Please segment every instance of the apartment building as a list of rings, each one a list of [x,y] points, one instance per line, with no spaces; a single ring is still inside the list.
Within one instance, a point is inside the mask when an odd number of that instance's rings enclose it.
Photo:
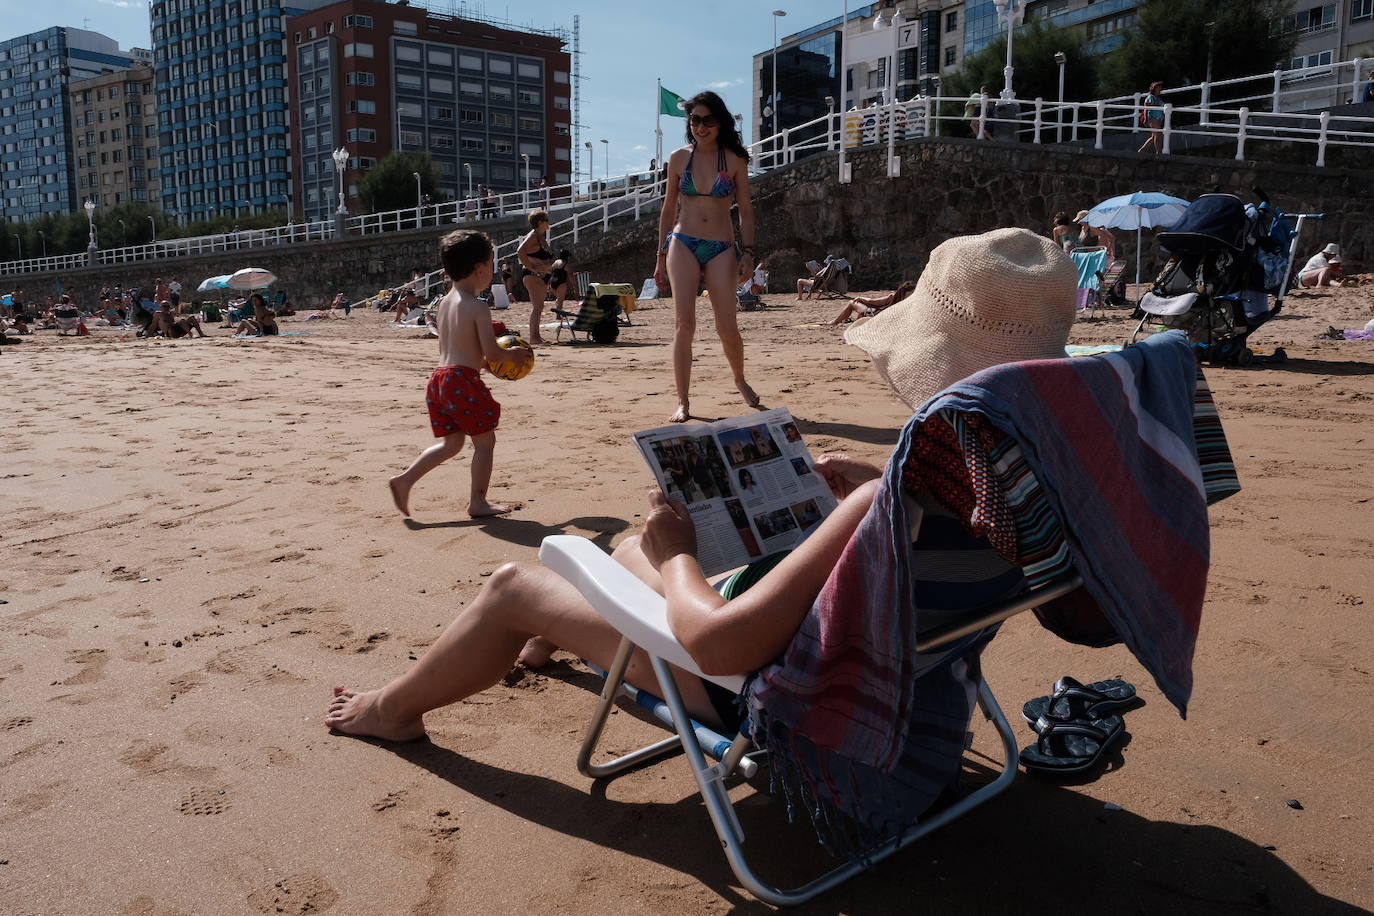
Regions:
[[[326,4],[326,0],[155,0],[150,5],[157,101],[159,166],[161,207],[170,216],[184,220],[224,213],[253,213],[288,207],[292,196],[286,70],[286,18]]]
[[[862,107],[887,98],[894,90],[891,77],[895,68],[895,91],[898,98],[909,98],[923,91],[935,91],[942,75],[957,70],[964,57],[965,0],[885,0],[852,10],[844,23],[839,16],[779,39],[778,47],[753,55],[752,132],[757,138],[816,119],[830,110]],[[776,104],[772,88],[775,65],[778,90]],[[841,80],[841,60],[847,70]]]
[[[0,219],[11,221],[29,220],[48,213],[67,213],[79,207],[81,199],[75,186],[74,155],[68,144],[71,133],[70,83],[111,70],[127,69],[137,52],[121,52],[116,41],[98,33],[80,29],[56,27],[0,41]]]
[[[94,200],[100,207],[111,207],[126,203],[159,204],[157,173],[157,118],[152,69],[148,63],[137,62],[130,69],[113,71],[69,84],[71,136],[68,148],[74,164],[77,201]]]
[[[350,212],[356,212],[356,186],[365,173],[393,150],[429,152],[439,171],[441,194],[461,199],[482,184],[506,193],[546,179],[551,185],[571,181],[571,59],[563,32],[516,28],[499,20],[442,14],[400,2],[345,0],[289,19],[290,53],[288,70],[296,115],[292,121],[293,171],[298,192],[294,211],[306,220],[326,220],[337,209],[339,178],[331,153],[339,147],[349,152],[342,178]]]

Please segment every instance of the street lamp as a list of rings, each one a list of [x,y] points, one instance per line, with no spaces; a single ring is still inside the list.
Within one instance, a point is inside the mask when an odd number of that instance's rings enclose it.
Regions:
[[[521,153],[520,156],[523,161],[525,177],[524,202],[524,207],[529,210],[530,172],[530,158],[529,154]]]
[[[1013,83],[1013,47],[1014,29],[1024,15],[1025,7],[1016,0],[994,0],[994,5],[999,16],[1005,19],[1008,28],[1006,65],[1004,69],[1004,88],[1001,93],[1001,98],[1009,100],[1014,98]]]
[[[772,67],[772,82],[770,99],[772,112],[771,119],[772,133],[778,133],[777,123],[779,108],[779,98],[777,74],[777,53],[778,49],[777,28],[778,19],[787,16],[786,10],[772,10],[773,34]],[[841,23],[842,31],[845,25]]]
[[[1201,122],[1205,125],[1210,123],[1210,100],[1212,76],[1213,48],[1213,42],[1216,25],[1215,20],[1204,23],[1207,36],[1207,55],[1204,81],[1202,91],[1202,109]]]
[[[831,143],[834,130],[834,123],[833,118],[834,112],[835,100],[833,96],[827,95],[824,99],[827,109],[827,149]]]
[[[593,148],[591,141],[586,141],[584,145],[588,153],[588,157],[589,185],[590,185],[589,194],[594,192],[595,183],[594,180],[594,161],[592,153]]]
[[[37,234],[40,236],[41,250],[41,256],[45,258],[47,257],[46,252],[46,238],[44,230],[37,230]]]
[[[151,226],[151,241],[156,243],[156,223],[153,215],[147,217]],[[93,209],[93,205],[91,205],[91,209]]]
[[[605,165],[604,174],[607,180],[609,179],[609,140],[604,138],[598,141],[604,145],[604,161]]]
[[[349,153],[346,148],[341,147],[334,150],[331,154],[331,158],[335,164],[338,181],[338,206],[335,212],[335,235],[340,236],[344,234],[346,220],[348,213],[346,206],[346,199],[344,181],[344,172],[349,157]]]
[[[22,244],[22,240],[18,234],[12,234],[12,236],[16,241],[18,249],[18,253],[19,259],[23,258]]]
[[[1064,113],[1065,89],[1065,68],[1067,57],[1063,51],[1056,51],[1053,58],[1058,66],[1058,109],[1056,135],[1056,143],[1062,143],[1062,133]]]
[[[122,247],[127,241],[127,225],[123,219],[117,219],[117,221],[121,227],[120,243]]]
[[[412,173],[416,183],[416,227],[419,228],[421,223],[421,211],[423,200],[421,174],[416,171]]]
[[[463,166],[467,176],[467,195],[470,199],[473,193],[472,182],[472,164],[464,161]]]
[[[88,266],[94,266],[96,262],[97,243],[93,219],[93,215],[96,208],[96,205],[93,199],[88,198],[83,205],[88,218],[88,241],[87,256]]]

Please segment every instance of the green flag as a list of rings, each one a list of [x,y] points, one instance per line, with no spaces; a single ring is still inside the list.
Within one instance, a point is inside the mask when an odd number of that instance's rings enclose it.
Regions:
[[[683,118],[688,117],[685,108],[685,100],[676,94],[660,86],[660,114]]]

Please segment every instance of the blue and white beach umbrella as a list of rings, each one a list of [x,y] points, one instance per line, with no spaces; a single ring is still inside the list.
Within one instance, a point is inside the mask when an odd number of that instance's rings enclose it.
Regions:
[[[1136,192],[1111,198],[1090,209],[1085,220],[1090,226],[1111,229],[1135,230],[1137,234],[1136,269],[1137,292],[1140,284],[1141,254],[1141,228],[1167,228],[1173,226],[1182,216],[1190,202],[1158,192]]]

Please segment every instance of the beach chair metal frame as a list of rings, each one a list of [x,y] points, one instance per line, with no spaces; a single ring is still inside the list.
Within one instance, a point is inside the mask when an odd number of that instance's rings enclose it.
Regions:
[[[783,890],[760,879],[747,860],[744,832],[728,794],[726,779],[737,774],[749,779],[757,769],[750,738],[742,733],[724,746],[722,737],[691,720],[673,675],[673,665],[737,692],[743,689],[745,677],[704,676],[667,626],[665,599],[586,538],[560,535],[545,537],[540,550],[540,562],[568,580],[598,612],[623,635],[577,758],[578,771],[591,778],[609,777],[677,751],[684,751],[712,822],[734,874],[756,899],[778,906],[792,906],[810,900],[1007,790],[1018,772],[1018,742],[987,681],[980,677],[977,687],[979,707],[999,735],[1004,753],[997,778],[903,831],[869,854],[864,862],[848,862],[796,888]],[[636,646],[644,649],[650,658],[675,734],[603,763],[592,762],[600,736],[624,684],[624,676]],[[1066,574],[1037,589],[974,611],[959,621],[929,634],[917,644],[918,650],[933,649],[1067,594],[1083,584],[1077,574]],[[718,759],[708,763],[708,754]]]

